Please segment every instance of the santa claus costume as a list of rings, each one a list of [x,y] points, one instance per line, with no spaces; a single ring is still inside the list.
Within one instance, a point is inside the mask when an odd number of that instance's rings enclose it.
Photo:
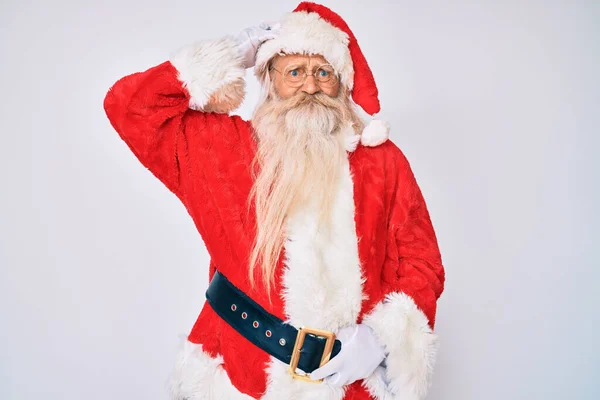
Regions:
[[[104,106],[112,125],[139,160],[184,203],[210,253],[209,282],[217,270],[271,314],[298,328],[304,326],[334,332],[345,326],[362,323],[371,326],[386,349],[386,359],[370,376],[340,388],[293,378],[288,371],[289,365],[270,355],[241,335],[206,302],[182,347],[169,385],[173,399],[186,400],[213,399],[314,400],[387,399],[410,400],[423,399],[429,386],[438,342],[433,331],[437,301],[444,287],[444,269],[427,206],[405,155],[387,136],[387,125],[373,121],[363,132],[348,132],[345,170],[335,188],[332,235],[323,235],[316,229],[317,211],[308,207],[287,222],[287,235],[277,267],[271,303],[266,293],[253,289],[248,282],[246,268],[256,228],[255,216],[247,211],[247,201],[253,182],[250,166],[257,149],[250,122],[229,113],[243,100],[245,71],[234,38],[227,36],[219,39],[200,41],[177,51],[168,61],[118,80],[106,95]],[[352,99],[370,115],[380,111],[375,81],[353,34],[340,16],[320,5],[304,3],[281,19],[280,36],[263,44],[258,51],[255,70],[259,76],[271,58],[278,52],[320,54],[338,71],[341,83],[352,90]],[[220,99],[227,99],[232,109],[215,111],[208,106]]]

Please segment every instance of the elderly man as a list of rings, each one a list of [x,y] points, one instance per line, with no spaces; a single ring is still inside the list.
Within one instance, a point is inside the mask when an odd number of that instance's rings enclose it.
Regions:
[[[181,200],[196,224],[211,257],[206,301],[191,332],[185,340],[169,383],[173,400],[224,399],[310,400],[317,399],[423,399],[429,385],[437,344],[433,330],[437,300],[443,291],[444,269],[427,207],[409,164],[400,149],[387,139],[387,124],[372,120],[367,127],[357,115],[355,103],[371,115],[379,111],[376,84],[354,36],[340,16],[315,3],[301,3],[294,12],[286,14],[279,22],[246,29],[240,35],[200,41],[176,51],[169,61],[120,79],[109,91],[103,104],[112,125],[140,161]],[[243,102],[245,68],[253,67],[265,91],[249,122],[229,113]]]

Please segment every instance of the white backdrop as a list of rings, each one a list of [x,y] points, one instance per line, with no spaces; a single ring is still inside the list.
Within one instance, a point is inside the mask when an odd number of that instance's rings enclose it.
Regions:
[[[600,399],[600,353],[597,340],[600,270],[598,215],[600,162],[593,156],[600,142],[600,1],[372,1],[353,4],[340,0],[324,3],[343,16],[357,36],[381,90],[382,118],[392,123],[392,137],[408,157],[429,206],[447,274],[446,291],[440,299],[436,329],[443,340],[429,400]],[[172,366],[180,334],[189,332],[203,303],[207,280],[208,255],[187,211],[171,193],[141,165],[111,127],[101,107],[106,90],[120,77],[160,63],[175,49],[194,40],[224,35],[292,10],[297,1],[159,1],[12,1],[0,5],[0,135],[0,399],[80,400],[167,399],[163,386]],[[240,113],[248,118],[259,94],[250,70],[248,95]]]

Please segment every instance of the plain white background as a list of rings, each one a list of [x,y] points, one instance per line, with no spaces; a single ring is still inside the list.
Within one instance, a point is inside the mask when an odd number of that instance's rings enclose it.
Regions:
[[[600,163],[596,160],[600,129],[600,6],[598,1],[385,1],[351,2],[338,0],[324,3],[342,15],[356,35],[380,87],[381,117],[392,123],[392,138],[407,155],[426,199],[438,237],[447,274],[446,290],[440,300],[436,328],[442,343],[429,400],[600,399],[600,353],[598,344],[600,267],[598,217]],[[275,19],[297,6],[297,1],[215,1],[4,1],[0,7],[0,88],[0,185],[0,399],[37,399],[76,400],[167,399],[163,386],[174,361],[180,334],[189,332],[203,303],[207,280],[208,254],[186,210],[172,194],[140,164],[110,126],[101,106],[105,93],[118,78],[165,61],[172,51],[195,40],[233,33],[264,20]],[[240,114],[248,118],[258,97],[258,86],[249,70],[249,92]]]

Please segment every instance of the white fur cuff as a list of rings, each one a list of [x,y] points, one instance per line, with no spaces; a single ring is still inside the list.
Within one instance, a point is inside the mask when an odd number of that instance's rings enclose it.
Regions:
[[[191,95],[190,108],[203,111],[228,112],[238,107],[243,100],[245,92],[245,70],[237,42],[229,36],[214,40],[203,40],[177,50],[170,58],[170,62],[179,72],[178,78]]]
[[[386,368],[379,367],[364,383],[374,397],[379,400],[420,400],[424,398],[430,386],[438,345],[438,339],[429,326],[427,317],[416,305],[411,297],[401,292],[388,293],[385,299],[374,308],[371,313],[365,316],[362,322],[373,328],[389,354],[385,360]]]

